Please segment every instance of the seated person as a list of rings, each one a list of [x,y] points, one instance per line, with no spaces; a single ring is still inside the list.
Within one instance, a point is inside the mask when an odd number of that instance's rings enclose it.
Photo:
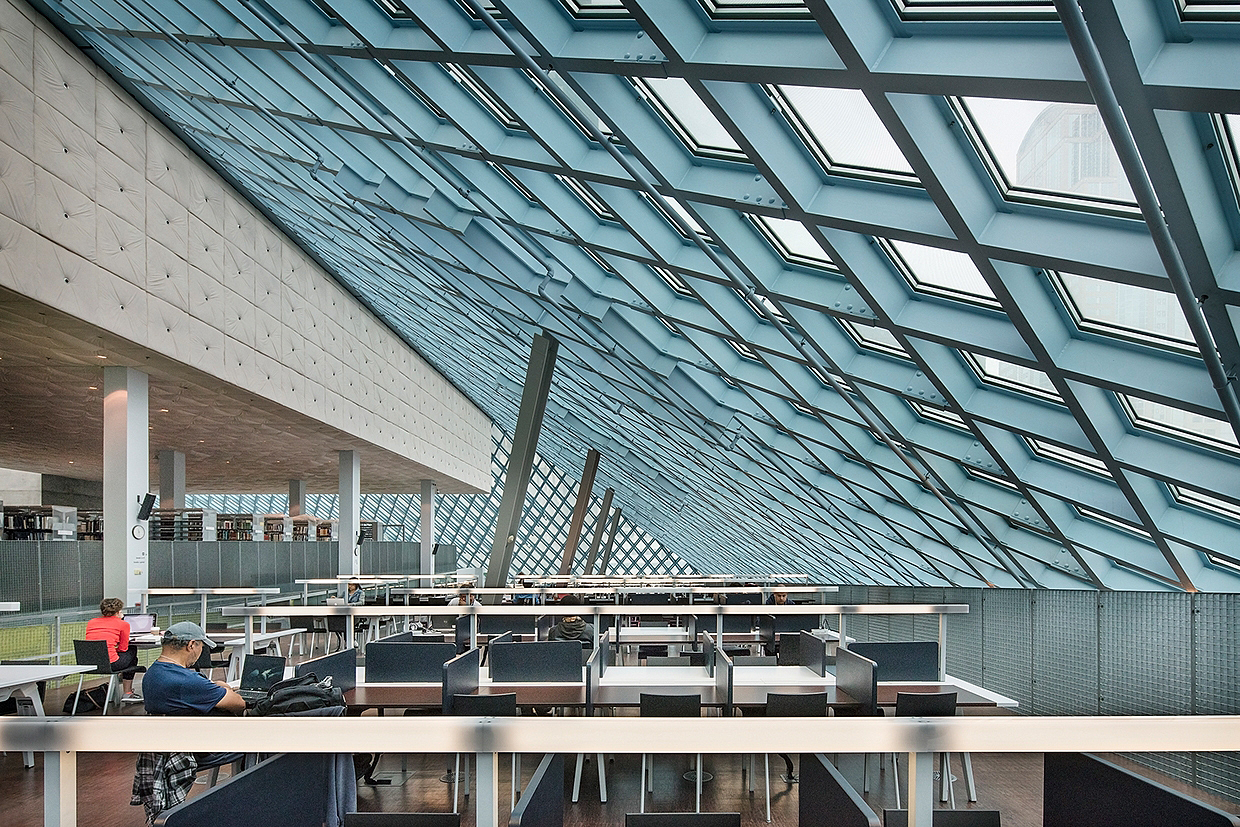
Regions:
[[[196,623],[180,622],[172,625],[163,633],[161,655],[148,668],[143,683],[145,711],[152,715],[205,715],[217,713],[242,714],[246,706],[244,699],[224,681],[212,681],[193,669],[204,647],[214,648],[215,644]],[[195,758],[199,769],[233,762],[243,757],[238,753],[196,753]]]
[[[89,620],[86,625],[84,640],[102,640],[106,642],[112,673],[121,673],[123,693],[121,703],[139,703],[143,699],[133,691],[133,683],[136,672],[140,670],[138,664],[136,647],[130,645],[130,627],[128,622],[124,620],[123,603],[119,598],[104,598],[100,604],[100,616]]]
[[[355,580],[350,580],[347,585],[346,604],[361,605],[364,603],[364,593],[360,588],[359,583]]]
[[[582,642],[585,649],[593,649],[595,632],[593,625],[584,621],[581,616],[566,616],[551,629],[548,635],[548,640],[577,640]],[[559,601],[559,605],[580,605],[580,599],[574,595],[570,594],[565,596]]]

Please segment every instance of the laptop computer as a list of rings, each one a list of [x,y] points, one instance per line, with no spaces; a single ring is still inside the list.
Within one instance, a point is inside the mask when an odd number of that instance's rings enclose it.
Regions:
[[[153,629],[156,622],[156,614],[126,614],[124,619],[129,623],[131,635],[136,635],[149,634]]]
[[[281,656],[246,654],[243,661],[240,684],[237,690],[249,707],[266,697],[271,686],[284,678],[286,659]]]

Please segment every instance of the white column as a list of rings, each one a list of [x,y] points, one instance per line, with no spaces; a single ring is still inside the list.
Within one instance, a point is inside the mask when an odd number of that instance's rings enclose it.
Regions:
[[[304,480],[289,480],[289,484],[288,513],[290,517],[304,515],[304,506],[306,495],[306,484]]]
[[[104,550],[103,583],[105,596],[119,597],[129,605],[137,603],[148,584],[146,523],[138,523],[136,518],[142,496],[149,491],[148,376],[141,371],[126,367],[105,367],[104,372]]]
[[[160,480],[160,490],[159,508],[164,509],[184,509],[186,492],[185,471],[185,455],[181,451],[166,449],[161,449],[158,453]]]
[[[360,556],[354,552],[359,548],[357,542],[360,525],[360,458],[356,451],[339,451],[339,522],[338,527],[339,571],[340,575],[356,575],[360,573]]]
[[[420,563],[419,574],[429,575],[435,573],[433,552],[435,541],[434,521],[435,517],[435,484],[433,480],[421,480],[420,532],[421,545],[420,550]],[[424,585],[431,585],[428,581]]]

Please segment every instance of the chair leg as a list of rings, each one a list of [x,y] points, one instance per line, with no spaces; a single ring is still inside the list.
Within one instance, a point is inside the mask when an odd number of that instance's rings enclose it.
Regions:
[[[70,715],[75,717],[78,704],[80,700],[82,683],[83,683],[84,673],[79,674],[79,682],[77,690],[74,696],[74,703]]]
[[[765,774],[766,798],[766,819],[768,823],[771,821],[771,807],[770,784],[769,754],[764,754]]]
[[[970,754],[969,752],[960,753],[965,776],[968,801],[974,803],[978,801]]]
[[[645,813],[646,785],[647,759],[647,754],[642,754],[642,760],[640,781],[641,791],[641,800],[639,812]]]
[[[896,809],[902,809],[901,800],[901,789],[898,770],[898,756],[893,753],[892,755],[893,775],[895,783],[896,805]]]
[[[459,813],[459,797],[458,793],[459,789],[461,755],[458,752],[455,757],[453,773],[453,813]]]
[[[702,754],[697,752],[696,757],[695,777],[696,781],[696,807],[695,812],[701,813],[702,770]]]
[[[520,753],[512,753],[512,771],[510,801],[510,810],[515,809],[515,803],[520,791],[519,785],[520,777],[520,769],[521,757]]]
[[[954,786],[952,779],[950,761],[950,753],[944,751],[941,755],[941,782],[940,786],[941,794],[941,800],[950,802],[951,809],[955,809]]]

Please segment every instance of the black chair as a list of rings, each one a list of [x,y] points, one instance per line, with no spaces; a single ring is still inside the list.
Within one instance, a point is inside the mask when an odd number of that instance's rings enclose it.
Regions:
[[[454,694],[451,714],[463,716],[498,717],[516,717],[518,710],[515,692],[490,695]],[[514,807],[519,790],[518,785],[520,770],[520,753],[514,753],[512,757],[512,770],[510,804],[510,810]],[[453,812],[458,814],[458,793],[461,774],[461,753],[457,753],[453,773]],[[469,796],[468,755],[466,761],[465,798]]]
[[[828,701],[826,691],[817,693],[768,693],[766,702],[765,713],[767,718],[802,717],[827,717]],[[767,822],[771,821],[769,753],[764,755],[766,792],[766,806]],[[793,772],[790,756],[782,755],[786,764],[789,781],[794,783],[798,780]],[[752,769],[751,764],[750,779],[750,792],[753,792]]]
[[[894,714],[898,717],[946,717],[955,716],[957,704],[957,692],[932,693],[898,692]],[[955,809],[954,794],[950,769],[949,753],[943,751],[940,755],[940,779],[941,801],[950,799],[952,809]],[[901,792],[896,754],[892,753],[892,758],[896,795],[897,810],[902,808]]]
[[[94,667],[90,672],[79,673],[79,682],[72,710],[69,715],[75,715],[80,697],[83,680],[86,675],[108,675],[107,689],[103,706],[102,714],[106,715],[120,674],[112,672],[106,641],[100,640],[78,640],[73,641],[76,665]]]
[[[640,717],[701,717],[701,695],[668,695],[641,693],[639,697]],[[641,780],[642,787],[640,812],[644,813],[645,797],[647,790],[653,795],[653,760],[651,755],[642,753]],[[695,768],[696,790],[696,800],[695,812],[701,812],[701,798],[702,770],[701,753],[697,753]],[[649,760],[651,772],[646,774]]]
[[[344,827],[460,827],[461,816],[457,813],[391,812],[345,813],[343,823]]]

